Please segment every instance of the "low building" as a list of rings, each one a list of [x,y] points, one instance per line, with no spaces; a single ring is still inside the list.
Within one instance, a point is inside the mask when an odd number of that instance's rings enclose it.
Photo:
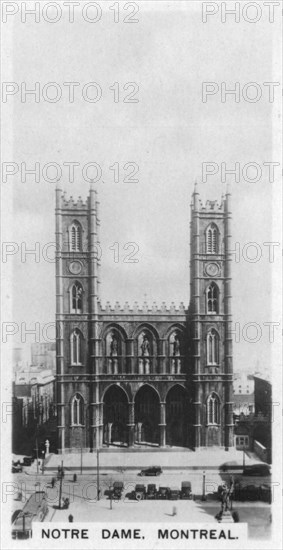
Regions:
[[[43,342],[45,343],[39,342],[41,343],[33,343],[31,346],[31,361],[33,365],[37,365],[41,370],[50,369],[55,374],[56,368],[56,342]]]
[[[42,424],[48,421],[52,417],[54,416],[55,386],[55,378],[51,370],[42,371],[38,374],[36,383],[33,383],[31,387],[31,395],[33,407],[33,412],[38,424]]]

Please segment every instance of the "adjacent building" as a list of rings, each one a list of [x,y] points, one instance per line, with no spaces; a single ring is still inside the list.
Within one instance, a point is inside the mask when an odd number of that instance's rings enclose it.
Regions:
[[[53,342],[40,342],[31,344],[31,359],[32,365],[36,365],[42,369],[42,370],[49,369],[55,374],[56,368],[56,345],[55,341]]]

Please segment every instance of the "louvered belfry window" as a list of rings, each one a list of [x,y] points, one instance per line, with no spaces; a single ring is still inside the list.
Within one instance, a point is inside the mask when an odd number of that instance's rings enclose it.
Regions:
[[[74,222],[71,228],[71,250],[74,251],[81,251],[82,243],[82,233],[81,226],[76,222]]]
[[[215,224],[211,224],[207,229],[206,234],[206,253],[213,254],[219,253],[218,252],[218,230]]]

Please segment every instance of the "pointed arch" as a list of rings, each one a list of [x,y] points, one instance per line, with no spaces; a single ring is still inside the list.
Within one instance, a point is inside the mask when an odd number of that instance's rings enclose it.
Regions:
[[[220,423],[220,400],[218,395],[214,392],[213,392],[208,396],[206,404],[207,414],[207,425],[219,425]]]
[[[71,225],[69,229],[69,247],[70,251],[72,251],[77,252],[82,250],[82,227],[80,223],[76,220],[74,220]]]
[[[219,288],[218,286],[214,281],[207,286],[206,291],[206,313],[209,314],[218,314],[219,312]]]
[[[82,284],[78,281],[76,280],[72,285],[70,289],[70,313],[75,314],[81,314],[83,311],[83,294],[84,292]]]
[[[82,344],[83,338],[82,334],[79,329],[76,328],[71,334],[70,339],[70,352],[71,364],[74,365],[81,365],[82,363]]]
[[[104,443],[108,445],[123,446],[128,445],[128,414],[129,398],[125,389],[117,384],[112,384],[105,389],[102,397],[103,405],[103,433]]]
[[[84,422],[84,400],[81,394],[77,393],[72,397],[71,402],[71,426],[82,426]]]
[[[206,253],[209,254],[217,254],[219,251],[219,231],[218,226],[214,223],[210,223],[206,229]]]
[[[169,372],[172,374],[180,374],[183,369],[184,361],[184,332],[179,327],[173,326],[169,332],[168,338],[168,342],[167,347],[168,345],[169,365]]]
[[[135,395],[134,401],[135,421],[135,438],[139,445],[140,444],[159,445],[159,433],[160,411],[160,397],[156,388],[149,384],[143,384],[138,390]]]
[[[156,329],[151,325],[147,323],[143,323],[135,330],[135,340],[134,344],[135,348],[135,354],[138,359],[138,374],[147,374],[154,373],[156,368],[156,361],[159,339],[159,335]]]
[[[220,342],[219,333],[213,328],[208,331],[208,332],[206,336],[206,344],[207,360],[207,364],[210,365],[218,365],[219,363],[219,340]]]
[[[188,393],[185,387],[180,384],[174,384],[168,391],[166,395],[166,443],[172,446],[177,446],[186,447],[188,444],[188,431],[189,409],[189,404]]]
[[[127,335],[124,329],[116,323],[110,323],[103,332],[102,346],[103,350],[104,360],[104,371],[108,374],[117,374],[125,371],[126,367],[126,343]]]

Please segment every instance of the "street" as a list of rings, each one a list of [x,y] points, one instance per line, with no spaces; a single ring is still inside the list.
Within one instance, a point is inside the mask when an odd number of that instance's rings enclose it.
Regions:
[[[60,480],[56,479],[55,487],[51,485],[52,474],[38,475],[34,473],[28,473],[31,468],[26,468],[22,473],[14,474],[15,493],[11,512],[21,509],[31,493],[35,491],[46,491],[49,511],[45,521],[58,523],[64,521],[68,521],[70,514],[74,517],[73,521],[91,521],[100,522],[134,521],[159,522],[166,520],[166,522],[183,521],[187,523],[211,521],[216,522],[215,515],[220,511],[220,503],[213,493],[217,491],[218,486],[224,482],[229,482],[230,474],[222,473],[213,470],[205,472],[205,500],[202,499],[203,483],[203,471],[166,471],[159,476],[139,476],[137,471],[99,471],[100,500],[97,500],[97,473],[78,474],[75,482],[73,473],[66,472],[62,484],[61,506],[64,498],[69,498],[70,504],[69,509],[59,509]],[[240,521],[248,522],[249,536],[257,536],[268,537],[271,529],[271,508],[269,504],[262,502],[233,502],[233,509],[238,511]],[[149,500],[139,501],[129,498],[130,494],[137,483],[147,485],[153,482],[157,487],[162,486],[181,488],[181,481],[191,481],[194,500]],[[270,483],[270,477],[245,476],[237,474],[233,477],[240,480],[244,484],[262,485]],[[124,481],[124,490],[121,500],[111,501],[108,497],[108,491],[115,481]],[[22,494],[22,500],[18,500],[18,492]],[[173,507],[176,507],[176,517],[173,513]]]

